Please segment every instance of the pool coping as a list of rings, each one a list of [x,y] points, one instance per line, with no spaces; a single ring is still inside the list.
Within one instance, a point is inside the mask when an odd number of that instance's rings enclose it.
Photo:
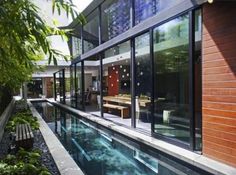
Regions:
[[[52,99],[45,99],[49,102],[56,105],[61,107],[73,113],[83,117],[89,120],[99,124],[103,126],[128,137],[139,142],[141,142],[153,148],[161,151],[162,152],[172,156],[185,162],[191,164],[189,165],[195,166],[210,173],[217,175],[235,175],[236,173],[236,168],[233,167],[207,157],[182,148],[163,141],[147,135],[143,134],[132,129],[124,126],[118,125],[111,121],[108,121],[102,118],[97,117],[87,113],[68,106],[64,104],[62,104]]]
[[[46,123],[41,116],[37,111],[30,101],[29,99],[27,102],[30,109],[33,115],[33,116],[37,117],[38,121],[40,125],[39,129],[51,154],[58,169],[61,175],[66,175],[70,174],[75,175],[85,175],[73,159],[69,154],[61,143]]]

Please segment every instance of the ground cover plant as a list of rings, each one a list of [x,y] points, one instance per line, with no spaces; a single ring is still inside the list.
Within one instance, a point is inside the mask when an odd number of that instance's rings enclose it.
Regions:
[[[43,166],[40,161],[41,153],[41,151],[39,150],[25,151],[24,149],[20,149],[15,155],[8,154],[4,159],[0,161],[0,175],[49,175],[51,174],[46,167]]]
[[[15,132],[16,130],[16,125],[19,124],[28,124],[32,127],[31,128],[33,131],[39,129],[39,124],[36,117],[33,116],[30,110],[24,110],[22,111],[17,113],[11,117],[6,127],[7,130],[11,132]]]

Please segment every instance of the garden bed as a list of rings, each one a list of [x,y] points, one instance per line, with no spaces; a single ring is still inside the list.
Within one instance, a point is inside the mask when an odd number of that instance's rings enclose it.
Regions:
[[[0,170],[4,168],[4,171],[0,171],[0,174],[8,174],[13,172],[17,171],[19,175],[23,173],[27,175],[27,171],[29,171],[28,174],[32,174],[33,171],[38,172],[35,174],[46,175],[50,174],[54,175],[58,175],[60,174],[58,169],[49,150],[41,133],[37,126],[37,122],[34,122],[34,118],[31,123],[31,119],[29,123],[34,129],[33,133],[34,135],[34,142],[32,150],[25,151],[23,150],[15,151],[17,150],[9,150],[10,146],[14,144],[14,136],[12,136],[11,131],[14,131],[14,127],[16,123],[21,123],[28,122],[27,117],[23,117],[22,120],[14,116],[20,112],[21,112],[24,107],[21,102],[17,102],[15,109],[11,118],[5,131],[1,142],[0,143]],[[20,159],[22,154],[26,154],[28,159],[26,162],[25,159],[26,158]],[[37,162],[34,161],[37,159]]]

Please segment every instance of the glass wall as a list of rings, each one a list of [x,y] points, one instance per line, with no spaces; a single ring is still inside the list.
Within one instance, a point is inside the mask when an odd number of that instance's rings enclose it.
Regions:
[[[56,94],[55,99],[56,101],[60,101],[60,102],[64,103],[64,91],[65,93],[64,86],[64,70],[62,70],[56,73],[55,74],[56,81],[55,84],[56,82],[55,89],[56,87],[55,92],[55,96]]]
[[[93,114],[99,116],[101,116],[101,105],[100,86],[100,61],[98,56],[94,56],[89,58],[84,61],[84,97],[85,111]]]
[[[64,69],[60,71],[59,72],[59,94],[60,102],[65,103],[65,74]]]
[[[70,103],[71,107],[77,108],[76,107],[76,95],[75,91],[76,93],[75,80],[76,82],[75,77],[75,72],[76,74],[75,69],[75,64],[72,64],[70,67],[70,91],[71,101],[71,105]]]
[[[194,109],[195,113],[195,139],[196,145],[195,150],[201,150],[202,146],[202,101],[202,84],[202,80],[201,76],[202,72],[201,61],[202,49],[201,51],[202,43],[202,23],[201,10],[197,10],[195,13],[195,43],[194,70],[194,81],[195,79],[194,86],[194,95],[195,103],[194,101],[195,107]]]
[[[54,76],[55,74],[54,84],[54,88],[55,94],[54,97],[55,95],[54,99],[57,101],[60,101],[59,86],[59,73],[55,73]]]
[[[101,7],[102,11],[102,42],[104,42],[111,39],[124,32],[128,30],[131,26],[130,12],[131,4],[131,0],[106,0],[102,5]]]
[[[74,58],[82,54],[82,46],[81,39],[76,37],[72,37],[72,54],[73,58]]]
[[[201,39],[202,31],[201,10],[195,11],[195,45],[193,75],[190,74],[190,58],[192,58],[189,51],[192,44],[189,43],[190,37],[189,28],[190,20],[188,14],[182,15],[153,29],[154,30],[131,39],[135,40],[133,47],[135,48],[134,61],[134,72],[135,77],[134,82],[135,92],[134,96],[135,104],[131,104],[131,66],[131,42],[128,41],[101,52],[99,56],[90,57],[80,62],[75,65],[75,70],[71,69],[71,82],[75,74],[75,82],[71,84],[71,93],[75,102],[76,108],[118,123],[131,126],[131,117],[136,127],[158,136],[183,143],[185,145],[190,146],[190,140],[195,139],[195,150],[201,150],[201,112],[201,93]],[[122,6],[121,2],[130,5],[130,2],[119,0],[111,1],[107,0],[102,5],[103,20],[112,20],[116,13],[121,13],[117,8],[123,8],[124,14],[129,7]],[[117,35],[120,31],[113,28],[113,24],[119,24],[116,20],[111,23],[103,22],[110,27],[102,31],[104,41],[108,40]],[[150,1],[146,0],[145,3],[154,2],[158,7],[158,11],[172,6],[174,2],[170,0],[166,1]],[[190,86],[191,78],[194,78],[194,92],[192,93]],[[194,108],[192,109],[190,96],[194,95]],[[190,128],[195,130],[195,136],[190,138]],[[193,126],[191,117],[194,111],[195,126]],[[131,105],[136,112],[135,115],[131,115]],[[139,22],[145,19],[149,15],[140,18]],[[103,97],[101,102],[101,84],[102,86]],[[85,26],[85,30],[89,31],[89,27]],[[112,29],[118,33],[111,33]],[[174,3],[182,1],[183,0],[179,0]],[[127,20],[124,17],[123,22]],[[102,66],[101,63],[100,56],[102,59]],[[102,67],[102,73],[99,71]],[[60,87],[60,76],[59,79],[58,77]],[[103,110],[103,115],[100,114]],[[101,28],[107,27],[105,25]]]
[[[131,82],[130,61],[131,63],[130,54],[130,43],[129,41],[122,44],[116,46],[106,51],[105,50],[103,61],[103,77],[102,81],[103,91],[103,107],[104,115],[103,113],[104,118],[108,119],[127,125],[131,125]]]
[[[183,15],[154,29],[154,90],[154,116],[155,120],[154,127],[154,132],[166,137],[176,139],[185,143],[189,144],[190,140],[190,122],[189,99],[189,30],[189,15]]]
[[[136,72],[135,95],[136,123],[136,127],[144,129],[150,132],[151,132],[151,103],[152,81],[152,70],[150,54],[150,35],[151,34],[147,33],[135,38],[135,66]]]
[[[150,17],[155,15],[161,11],[175,5],[176,4],[183,0],[135,0],[135,24],[137,24]]]
[[[83,27],[83,39],[84,49],[84,53],[91,50],[99,45],[99,34],[98,30],[99,26],[99,12],[97,8],[95,11],[91,13],[88,17],[86,17],[87,22]]]
[[[70,83],[71,85],[70,78],[70,68],[66,68],[64,69],[65,73],[64,82],[65,80],[64,84],[65,82],[65,102],[67,105],[71,105],[71,90]]]
[[[27,88],[28,88],[27,95],[28,98],[38,98],[42,97],[43,91],[43,82],[42,78],[33,78],[29,83],[28,81]]]
[[[83,98],[82,99],[84,88],[83,90],[82,81],[82,62],[78,62],[80,63],[75,64],[76,77],[75,78],[75,88],[76,104],[76,108],[80,110],[83,110],[84,109],[84,105]]]

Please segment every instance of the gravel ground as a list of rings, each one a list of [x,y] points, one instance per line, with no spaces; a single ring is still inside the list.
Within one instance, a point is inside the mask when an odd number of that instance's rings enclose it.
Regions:
[[[40,131],[35,131],[34,134],[34,148],[40,149],[42,152],[42,154],[41,161],[44,166],[46,166],[52,175],[60,175],[59,171],[52,157],[46,144]]]
[[[40,149],[42,152],[41,161],[44,166],[49,170],[52,175],[60,175],[60,174],[56,165],[52,157],[46,144],[40,131],[34,131],[34,143],[33,148]],[[3,136],[3,138],[1,142],[0,143],[0,159],[4,158],[8,153],[8,150],[12,142],[10,135],[8,132],[5,132]]]
[[[4,158],[8,153],[8,150],[11,143],[10,134],[8,132],[4,132],[4,134],[1,142],[0,143],[0,159]]]

